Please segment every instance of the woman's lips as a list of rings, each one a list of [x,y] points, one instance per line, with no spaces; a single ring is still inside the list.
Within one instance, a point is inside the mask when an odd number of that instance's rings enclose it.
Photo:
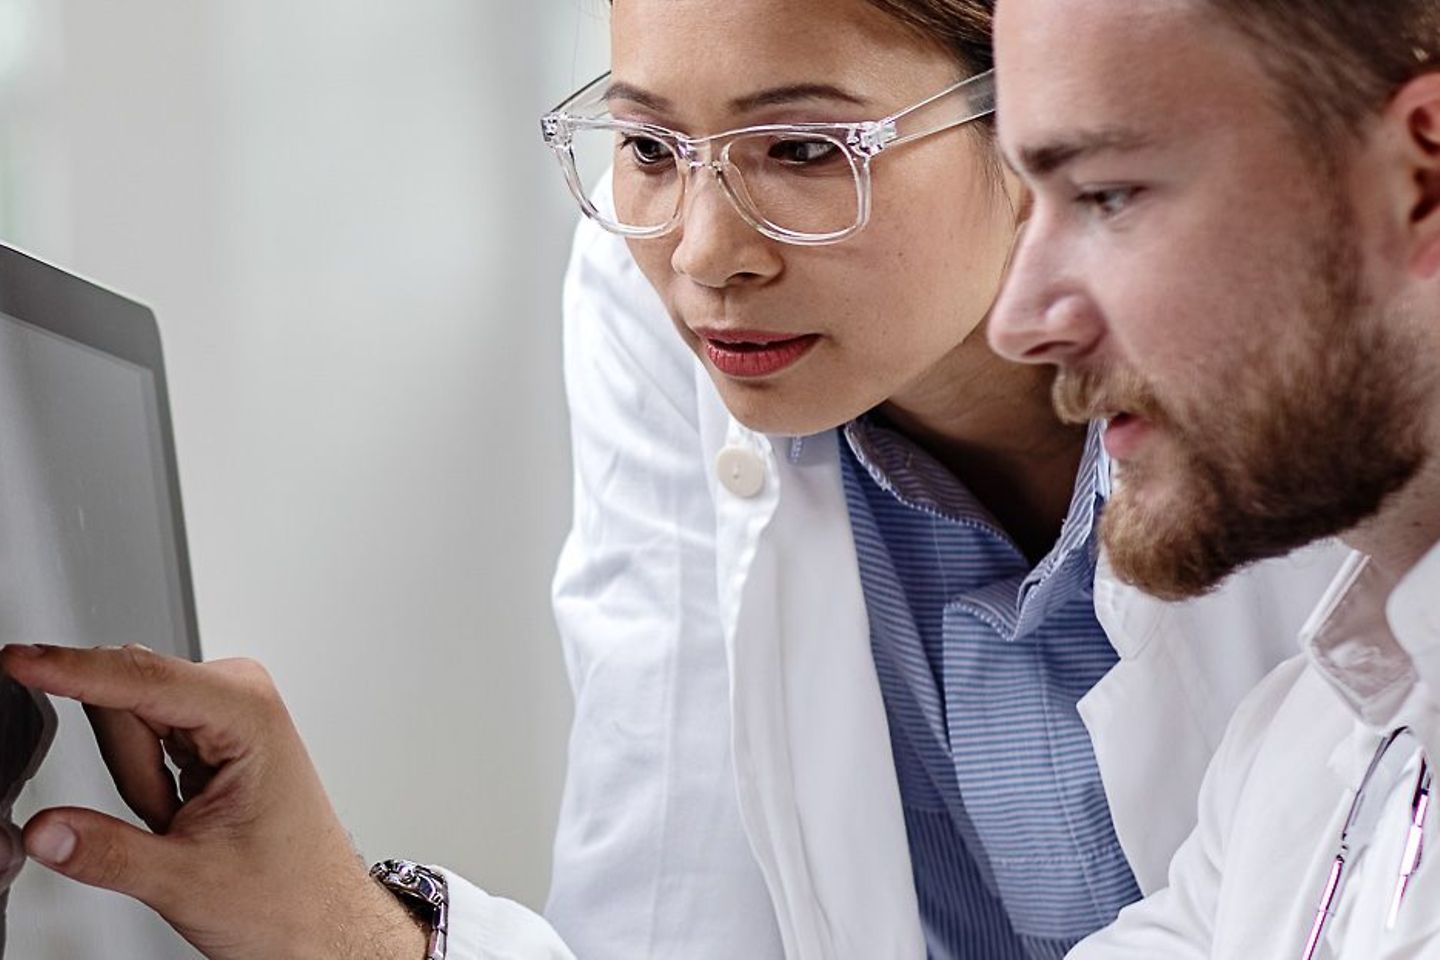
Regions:
[[[739,379],[756,379],[774,375],[794,365],[806,355],[820,340],[819,334],[796,336],[749,331],[703,331],[695,331],[701,337],[706,355],[714,367],[727,376]]]
[[[1150,421],[1132,414],[1122,413],[1114,416],[1108,420],[1104,436],[1104,445],[1111,458],[1117,461],[1123,461],[1133,457],[1154,428]]]

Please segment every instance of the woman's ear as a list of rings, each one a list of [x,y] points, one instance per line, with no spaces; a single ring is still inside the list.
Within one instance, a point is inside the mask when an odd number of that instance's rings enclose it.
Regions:
[[[1405,181],[1401,188],[1410,241],[1408,258],[1411,269],[1427,278],[1440,274],[1440,73],[1431,73],[1413,81],[1402,90],[1388,111],[1401,126],[1403,141],[1403,173]]]

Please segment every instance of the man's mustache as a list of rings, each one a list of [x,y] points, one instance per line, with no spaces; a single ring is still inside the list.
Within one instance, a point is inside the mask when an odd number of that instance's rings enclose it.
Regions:
[[[1142,376],[1130,369],[1114,367],[1102,370],[1060,368],[1052,389],[1052,401],[1058,417],[1064,422],[1079,425],[1110,418],[1123,413],[1158,422],[1166,419],[1163,410],[1150,385]]]

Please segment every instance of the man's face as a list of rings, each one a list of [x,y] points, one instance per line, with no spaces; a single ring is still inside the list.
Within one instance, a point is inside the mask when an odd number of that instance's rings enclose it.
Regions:
[[[1000,6],[997,38],[1002,146],[1036,193],[1034,211],[991,326],[992,345],[1010,358],[1059,366],[1056,401],[1063,416],[1109,420],[1106,442],[1120,474],[1102,529],[1117,574],[1158,595],[1173,598],[1202,594],[1240,566],[1351,528],[1414,475],[1425,456],[1418,405],[1430,382],[1416,367],[1420,348],[1392,290],[1399,267],[1378,254],[1392,239],[1368,212],[1376,199],[1365,183],[1363,149],[1336,174],[1306,149],[1249,42],[1184,0],[1008,0]]]

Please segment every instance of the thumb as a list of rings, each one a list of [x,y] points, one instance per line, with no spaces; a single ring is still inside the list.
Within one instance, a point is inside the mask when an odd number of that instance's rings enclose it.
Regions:
[[[25,850],[31,858],[60,874],[84,884],[117,892],[138,900],[165,916],[173,898],[172,892],[183,885],[174,866],[178,863],[172,848],[175,841],[149,833],[113,817],[85,809],[59,808],[38,813],[24,828]]]

